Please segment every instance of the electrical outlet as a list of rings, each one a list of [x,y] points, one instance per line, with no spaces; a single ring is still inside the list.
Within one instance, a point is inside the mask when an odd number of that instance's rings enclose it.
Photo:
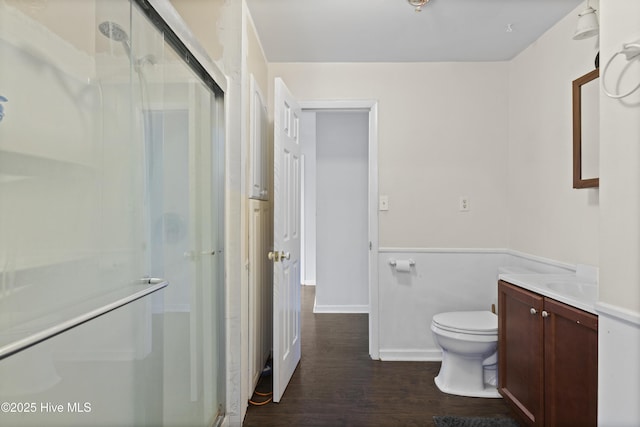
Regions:
[[[464,212],[469,211],[470,209],[470,205],[468,196],[460,196],[459,201],[459,211]]]

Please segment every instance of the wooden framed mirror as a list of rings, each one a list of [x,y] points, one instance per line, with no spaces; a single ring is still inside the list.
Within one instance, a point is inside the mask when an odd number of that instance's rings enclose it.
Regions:
[[[584,188],[599,187],[599,84],[598,79],[600,70],[597,68],[592,71],[574,80],[572,89],[573,101],[573,188]]]

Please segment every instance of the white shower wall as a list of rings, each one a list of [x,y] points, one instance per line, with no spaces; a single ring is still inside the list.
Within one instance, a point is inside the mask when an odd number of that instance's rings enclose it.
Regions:
[[[76,48],[40,23],[6,4],[0,4],[0,79],[3,95],[9,99],[5,106],[7,114],[0,127],[0,273],[2,288],[0,295],[1,327],[17,324],[64,309],[73,304],[120,288],[144,275],[144,266],[139,264],[143,251],[138,244],[144,231],[136,219],[141,216],[141,208],[131,203],[142,189],[142,175],[131,166],[142,162],[142,155],[130,142],[133,129],[131,105],[120,103],[124,99],[130,99],[133,88],[127,84],[109,85],[97,75],[96,58]],[[128,61],[121,58],[110,58],[111,64],[120,64],[126,70]]]

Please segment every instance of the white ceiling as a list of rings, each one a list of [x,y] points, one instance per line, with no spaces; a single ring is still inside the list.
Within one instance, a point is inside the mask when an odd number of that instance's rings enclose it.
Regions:
[[[404,62],[455,61],[497,61],[510,60],[571,11],[585,1],[581,0],[431,0],[418,14],[406,0],[246,0],[269,62]]]

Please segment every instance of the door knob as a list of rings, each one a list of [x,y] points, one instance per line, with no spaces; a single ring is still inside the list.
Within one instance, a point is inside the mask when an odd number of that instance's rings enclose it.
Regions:
[[[535,308],[531,308],[530,311],[531,314],[533,315],[537,314],[537,310]]]
[[[549,317],[549,313],[547,311],[543,310],[541,314],[542,317],[544,318]]]
[[[280,253],[276,251],[270,251],[268,254],[268,259],[274,261],[272,262],[276,262],[280,261]]]
[[[282,251],[278,252],[279,251],[270,251],[268,254],[268,259],[273,261],[276,262],[287,260],[289,260],[291,256],[290,252],[286,252]]]

